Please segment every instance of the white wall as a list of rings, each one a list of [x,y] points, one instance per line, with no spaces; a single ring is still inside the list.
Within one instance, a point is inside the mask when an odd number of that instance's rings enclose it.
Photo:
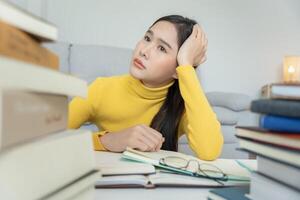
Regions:
[[[208,53],[208,61],[199,69],[202,85],[206,91],[218,91],[241,92],[254,97],[258,95],[259,90],[264,84],[281,81],[282,72],[281,68],[283,55],[300,55],[300,0],[164,0],[153,0],[149,1],[139,0],[14,0],[14,2],[56,24],[59,29],[59,40],[83,44],[90,44],[109,45],[121,47],[134,48],[136,42],[153,21],[161,16],[169,14],[181,14],[196,19],[203,27],[208,37],[209,42]]]

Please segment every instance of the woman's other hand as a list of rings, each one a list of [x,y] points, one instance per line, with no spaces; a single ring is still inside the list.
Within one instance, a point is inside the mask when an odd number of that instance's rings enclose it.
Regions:
[[[191,34],[185,41],[180,48],[177,55],[177,61],[179,66],[186,65],[197,66],[201,64],[206,61],[206,60],[207,38],[206,38],[205,34],[201,28],[200,25],[197,24],[193,26],[193,30]]]

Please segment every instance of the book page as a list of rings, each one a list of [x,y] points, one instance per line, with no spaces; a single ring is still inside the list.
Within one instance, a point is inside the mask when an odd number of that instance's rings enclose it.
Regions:
[[[161,150],[157,152],[141,152],[136,150],[130,149],[123,153],[129,152],[128,156],[139,158],[136,160],[144,161],[144,162],[153,164],[156,166],[160,166],[159,160],[166,157],[173,156],[183,158],[187,160],[195,160],[199,162],[190,162],[190,165],[185,169],[186,171],[195,172],[198,170],[199,164],[201,169],[205,170],[206,168],[210,169],[211,168],[217,168],[223,173],[227,175],[233,180],[249,180],[250,175],[250,171],[246,168],[240,165],[237,160],[231,159],[218,159],[214,161],[205,161],[192,156],[183,154],[178,152],[167,151]],[[256,160],[241,160],[247,164],[252,170],[256,170]]]
[[[156,174],[150,175],[148,177],[151,183],[155,185],[156,186],[164,186],[185,187],[195,187],[193,186],[202,187],[216,187],[231,186],[249,184],[248,182],[232,181],[227,181],[223,182],[205,178],[195,177],[190,176],[171,173],[157,172]]]
[[[141,175],[121,175],[119,176],[105,176],[96,181],[95,186],[98,187],[102,187],[117,186],[121,186],[125,187],[127,185],[135,185],[146,186],[149,182],[147,176]]]
[[[115,175],[136,174],[134,175],[141,174],[151,174],[155,173],[155,169],[153,165],[142,163],[125,161],[121,161],[117,163],[109,163],[99,166],[99,169],[101,173],[103,176],[110,175]]]

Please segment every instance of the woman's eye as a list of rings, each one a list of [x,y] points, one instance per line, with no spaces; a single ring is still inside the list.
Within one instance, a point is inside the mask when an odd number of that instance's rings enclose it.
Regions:
[[[165,53],[167,52],[165,48],[163,46],[159,46],[159,50]]]
[[[150,37],[148,36],[144,36],[144,40],[148,42],[150,41]]]

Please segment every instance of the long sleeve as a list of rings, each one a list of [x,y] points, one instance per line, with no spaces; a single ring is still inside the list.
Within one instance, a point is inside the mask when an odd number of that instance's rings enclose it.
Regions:
[[[89,122],[94,122],[96,117],[96,110],[98,109],[99,103],[99,89],[98,84],[96,79],[89,87],[88,90],[88,95],[86,99],[79,97],[75,97],[69,104],[68,126],[68,128],[75,129],[80,128],[84,123]],[[105,150],[105,149],[101,143],[99,137],[105,134],[107,132],[105,131],[99,131],[101,132],[97,132],[93,133],[92,137],[95,151],[96,150]]]
[[[195,69],[191,66],[180,66],[176,69],[177,71],[180,91],[185,103],[185,112],[181,120],[179,127],[179,131],[180,133],[184,132],[187,136],[190,146],[200,159],[207,160],[213,160],[217,158],[220,154],[222,150],[223,142],[223,137],[220,124],[218,121],[216,116],[209,104],[201,87],[196,74]]]

